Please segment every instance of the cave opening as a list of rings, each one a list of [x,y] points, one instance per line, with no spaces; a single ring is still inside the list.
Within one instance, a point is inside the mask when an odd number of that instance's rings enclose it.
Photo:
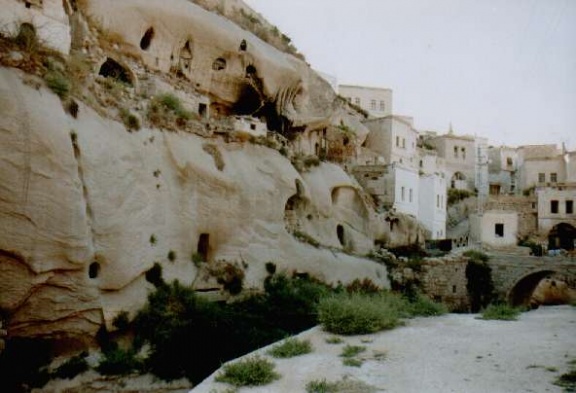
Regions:
[[[89,265],[89,269],[88,274],[90,279],[94,279],[98,278],[100,271],[100,265],[98,262],[94,262]]]
[[[129,71],[123,66],[116,61],[110,58],[106,58],[108,59],[100,66],[99,75],[109,78],[115,79],[117,81],[131,86],[133,83],[132,78]]]
[[[148,50],[154,37],[155,33],[155,31],[153,27],[149,27],[146,31],[142,37],[140,42],[140,46],[142,50]]]

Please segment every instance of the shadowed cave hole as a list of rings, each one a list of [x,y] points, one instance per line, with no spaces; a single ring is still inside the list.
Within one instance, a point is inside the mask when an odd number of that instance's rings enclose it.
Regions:
[[[98,278],[100,271],[100,265],[98,262],[94,262],[90,264],[88,273],[89,277],[89,278],[93,279]]]
[[[154,38],[155,32],[153,27],[151,27],[147,29],[140,42],[140,46],[142,50],[148,50],[151,44],[152,39]]]
[[[109,78],[115,79],[117,81],[127,84],[131,86],[133,84],[132,79],[128,70],[120,64],[111,58],[107,58],[100,68],[99,75]]]

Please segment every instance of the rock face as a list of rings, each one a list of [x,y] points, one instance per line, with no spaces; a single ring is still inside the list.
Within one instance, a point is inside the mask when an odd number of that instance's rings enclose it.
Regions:
[[[58,19],[55,26],[73,26],[69,38],[77,54],[80,50],[92,64],[87,84],[111,75],[132,85],[133,107],[145,119],[151,84],[155,93],[173,91],[201,117],[204,103],[209,102],[210,119],[195,122],[198,132],[166,131],[145,122],[139,132],[129,132],[116,114],[121,99],[108,109],[85,93],[78,94],[76,111],[72,111],[36,77],[12,68],[0,67],[0,315],[5,316],[9,336],[72,337],[86,342],[104,324],[110,329],[114,318],[121,310],[133,314],[143,305],[152,286],[144,276],[156,263],[161,264],[165,281],[179,280],[204,291],[222,289],[199,273],[205,265],[219,261],[237,264],[244,272],[244,288],[261,288],[267,262],[274,262],[280,271],[308,272],[332,284],[367,277],[382,287],[389,287],[385,266],[359,256],[370,252],[376,240],[403,245],[419,227],[415,220],[397,216],[393,234],[385,217],[375,212],[359,185],[339,165],[324,162],[300,172],[278,149],[217,136],[209,130],[214,121],[232,115],[253,115],[266,121],[269,130],[286,135],[296,133],[293,143],[285,142],[292,154],[316,153],[313,136],[323,131],[338,133],[338,126],[353,130],[358,147],[367,134],[358,117],[304,61],[275,49],[233,23],[186,0],[87,0],[75,2],[40,1],[31,12],[68,15],[70,22]],[[1,4],[16,16],[26,12],[23,2],[2,0]],[[55,49],[67,54],[67,45]]]

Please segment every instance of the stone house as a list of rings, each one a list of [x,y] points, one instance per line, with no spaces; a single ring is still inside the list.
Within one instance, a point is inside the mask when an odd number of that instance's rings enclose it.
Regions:
[[[490,147],[488,151],[489,157],[488,172],[489,170],[489,191],[490,195],[515,195],[518,191],[517,187],[518,165],[517,149],[506,146],[501,146],[499,147]]]
[[[392,115],[381,118],[365,120],[364,124],[370,131],[366,139],[365,147],[383,156],[387,163],[398,163],[408,168],[417,169],[418,165],[417,156],[417,148],[418,132],[413,126],[413,120],[409,117]]]
[[[347,99],[351,103],[363,109],[369,113],[371,117],[375,118],[388,116],[393,113],[393,91],[387,88],[383,88],[349,85],[339,85],[338,88],[339,94]]]
[[[426,139],[426,143],[434,147],[440,157],[444,158],[446,167],[446,176],[449,182],[447,187],[458,189],[463,189],[471,191],[475,190],[477,164],[476,153],[476,143],[475,138],[468,136],[458,136],[451,131],[447,134],[435,136]]]
[[[470,215],[470,241],[496,248],[503,248],[515,246],[517,242],[518,226],[518,214],[516,211],[496,210],[487,210],[480,213],[475,213]]]
[[[576,233],[576,215],[574,205],[576,198],[576,183],[560,183],[550,186],[536,187],[536,193],[538,204],[538,231],[543,236],[548,236],[548,249],[556,249],[560,248],[570,250],[575,249]]]

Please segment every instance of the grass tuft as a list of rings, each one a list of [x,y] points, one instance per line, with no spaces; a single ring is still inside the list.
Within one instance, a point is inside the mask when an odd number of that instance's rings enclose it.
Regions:
[[[221,373],[216,376],[215,380],[218,382],[224,382],[238,387],[243,386],[256,386],[268,384],[281,377],[274,371],[275,365],[270,361],[259,356],[255,356],[250,358],[226,365],[223,369]]]
[[[312,352],[312,346],[308,340],[300,340],[293,338],[288,338],[282,343],[274,347],[267,352],[272,356],[278,358],[288,358],[306,354]]]
[[[504,304],[490,304],[482,313],[481,319],[488,320],[503,320],[510,321],[517,320],[517,318],[520,313],[520,309]]]

